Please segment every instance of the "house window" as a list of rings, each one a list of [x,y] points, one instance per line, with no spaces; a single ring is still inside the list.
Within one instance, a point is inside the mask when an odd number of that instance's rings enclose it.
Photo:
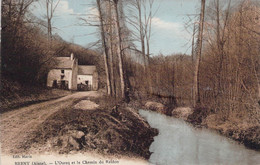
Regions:
[[[64,79],[64,75],[61,75],[61,79]]]
[[[60,70],[62,71],[60,72],[64,74],[64,70]]]

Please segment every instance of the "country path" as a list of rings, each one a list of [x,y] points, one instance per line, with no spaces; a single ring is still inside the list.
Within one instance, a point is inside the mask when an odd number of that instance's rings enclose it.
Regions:
[[[86,92],[79,92],[54,100],[44,102],[17,109],[1,114],[0,120],[1,144],[2,154],[8,154],[23,153],[23,149],[19,149],[19,146],[26,141],[28,136],[37,129],[38,126],[46,120],[46,119],[57,111],[65,109],[66,107],[74,105],[78,101],[84,99],[88,97],[99,97],[102,95],[98,92],[94,91],[90,91]]]

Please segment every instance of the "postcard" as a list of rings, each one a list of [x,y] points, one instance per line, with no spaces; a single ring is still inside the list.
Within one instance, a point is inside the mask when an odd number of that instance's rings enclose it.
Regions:
[[[260,34],[260,5],[259,0],[87,0],[3,0],[1,11],[1,99],[0,135],[1,145],[0,159],[1,165],[151,165],[203,165],[230,164],[257,165],[260,161],[260,52],[259,46]]]

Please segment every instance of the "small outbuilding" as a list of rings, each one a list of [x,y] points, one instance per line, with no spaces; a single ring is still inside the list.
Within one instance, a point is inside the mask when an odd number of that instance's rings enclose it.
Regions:
[[[98,74],[96,68],[96,66],[92,65],[78,65],[77,85],[78,90],[98,90]]]

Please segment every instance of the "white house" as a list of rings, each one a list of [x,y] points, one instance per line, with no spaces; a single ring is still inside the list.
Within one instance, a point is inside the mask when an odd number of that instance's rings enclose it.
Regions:
[[[77,82],[78,86],[78,90],[97,90],[98,88],[98,74],[96,68],[96,66],[92,65],[79,65],[78,68]]]
[[[78,67],[78,63],[77,59],[75,59],[73,54],[72,53],[70,57],[55,57],[53,60],[54,64],[52,68],[50,70],[48,74],[47,81],[47,85],[48,87],[52,87],[66,89],[73,90],[77,90],[77,79]]]

